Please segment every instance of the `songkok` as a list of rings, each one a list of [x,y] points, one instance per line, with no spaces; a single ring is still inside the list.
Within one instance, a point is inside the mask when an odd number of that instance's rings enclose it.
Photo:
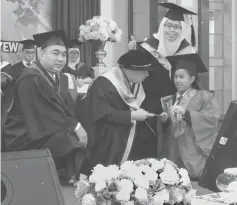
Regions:
[[[140,50],[130,50],[119,58],[118,63],[120,65],[127,69],[141,71],[149,71],[156,70],[157,66],[161,65],[160,64],[149,52]]]

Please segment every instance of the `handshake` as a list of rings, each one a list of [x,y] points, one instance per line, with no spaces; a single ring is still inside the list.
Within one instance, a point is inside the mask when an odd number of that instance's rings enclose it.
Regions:
[[[77,80],[77,85],[80,87],[84,85],[85,84],[91,84],[89,83],[93,80],[92,79],[88,77],[83,79],[82,78],[78,79]]]

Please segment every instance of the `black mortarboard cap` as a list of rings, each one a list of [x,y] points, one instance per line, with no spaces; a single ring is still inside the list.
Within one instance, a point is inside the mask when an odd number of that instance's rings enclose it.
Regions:
[[[36,45],[42,49],[46,48],[46,47],[54,45],[58,45],[67,47],[68,41],[66,34],[64,30],[55,30],[57,31],[53,31],[37,34],[33,35],[33,37],[36,43]]]
[[[26,39],[28,40],[23,40],[18,42],[23,45],[22,50],[27,49],[34,49],[35,47],[35,41],[30,39]]]
[[[177,5],[178,4],[170,3],[165,3],[163,2],[158,4],[160,5],[168,9],[169,9],[165,15],[165,17],[166,17],[171,20],[176,21],[184,21],[184,16],[182,15],[186,14],[193,15],[197,15],[197,14],[189,10]]]
[[[68,48],[80,48],[81,45],[85,43],[82,42],[77,39],[73,39],[71,40],[70,40],[68,44]]]
[[[201,73],[209,72],[208,71],[205,66],[199,55],[196,53],[192,53],[194,54],[190,54],[171,56],[167,56],[168,61],[169,61],[172,66],[173,71],[180,69],[185,69],[189,71],[191,75],[197,76],[196,75],[196,74]]]
[[[148,52],[141,50],[130,50],[119,58],[118,63],[120,65],[127,69],[141,71],[149,71],[156,70],[156,69],[158,65],[158,61]]]
[[[142,46],[142,43],[145,43],[152,47],[152,48],[157,49],[158,49],[159,41],[160,40],[156,39],[153,35],[151,36],[145,40],[139,45]]]

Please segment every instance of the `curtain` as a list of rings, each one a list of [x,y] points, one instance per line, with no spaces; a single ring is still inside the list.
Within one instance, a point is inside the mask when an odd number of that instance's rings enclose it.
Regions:
[[[69,39],[74,39],[79,37],[79,29],[80,25],[85,24],[86,20],[90,19],[94,16],[96,16],[100,15],[100,4],[101,4],[100,0],[53,0],[53,28],[54,30],[61,29],[65,29],[66,32]],[[91,66],[94,66],[96,63],[96,59],[95,55],[96,49],[96,45],[91,44],[90,42],[86,42],[85,44],[81,46],[81,60]]]

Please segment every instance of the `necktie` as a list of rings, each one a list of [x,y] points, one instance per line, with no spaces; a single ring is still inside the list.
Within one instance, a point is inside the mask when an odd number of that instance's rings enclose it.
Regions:
[[[28,67],[32,64],[29,62],[27,62],[26,65]]]
[[[177,105],[179,105],[180,104],[183,97],[182,95],[178,97],[177,100],[176,106]],[[177,113],[174,113],[175,118],[177,118]]]
[[[180,104],[183,97],[182,95],[178,97],[177,100],[177,104],[175,105],[179,105]]]
[[[58,87],[59,85],[59,78],[57,74],[55,74],[55,82]]]
[[[134,94],[135,88],[135,83],[133,83],[131,87],[131,93]]]

